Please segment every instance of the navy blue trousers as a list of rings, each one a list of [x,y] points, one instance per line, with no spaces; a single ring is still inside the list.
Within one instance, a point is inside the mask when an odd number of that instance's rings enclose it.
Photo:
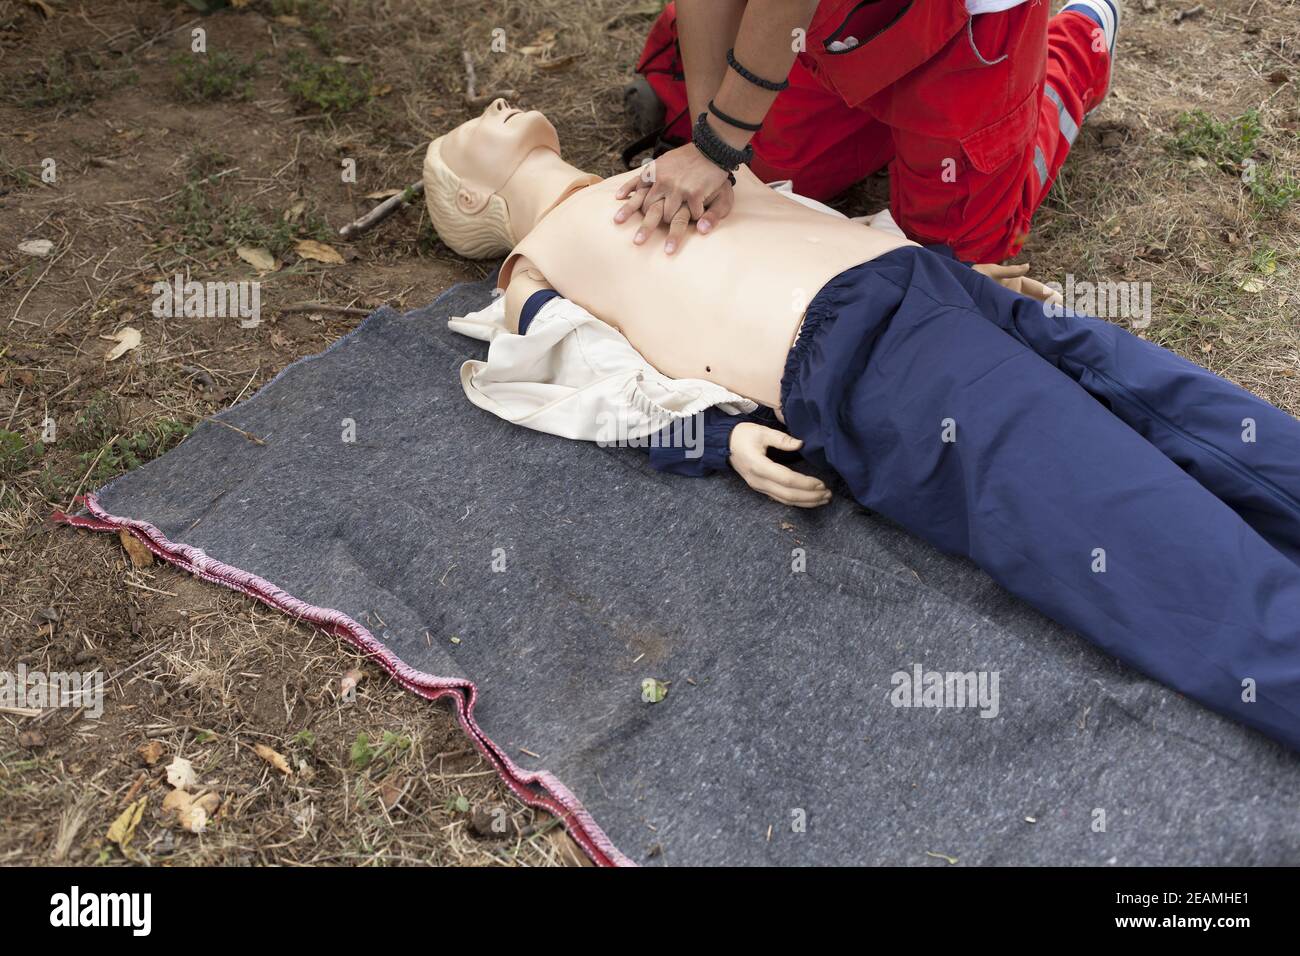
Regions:
[[[907,247],[848,271],[823,288],[811,305],[783,377],[781,408],[808,461],[839,473],[859,502],[946,551],[971,558],[1008,590],[1113,655],[1188,696],[1300,750],[1300,423],[1278,408],[1182,358],[1095,317],[1046,315],[1043,306],[934,251]]]

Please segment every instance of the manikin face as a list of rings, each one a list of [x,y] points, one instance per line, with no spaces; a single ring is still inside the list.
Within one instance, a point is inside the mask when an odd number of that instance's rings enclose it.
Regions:
[[[537,148],[547,148],[559,155],[560,149],[557,131],[539,111],[524,111],[513,108],[502,98],[488,105],[481,116],[463,123],[444,137],[441,143],[441,158],[463,183],[456,203],[464,212],[472,214],[480,211],[492,195],[501,191],[527,155]]]

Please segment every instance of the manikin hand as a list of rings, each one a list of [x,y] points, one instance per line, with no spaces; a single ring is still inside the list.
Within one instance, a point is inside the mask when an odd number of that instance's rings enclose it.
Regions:
[[[971,268],[989,277],[1013,291],[1036,299],[1040,302],[1063,305],[1063,296],[1058,292],[1027,276],[1031,265],[1026,263],[1007,266],[992,264],[978,264]]]
[[[615,222],[622,223],[639,210],[644,218],[632,240],[637,244],[645,242],[662,222],[670,225],[664,251],[671,255],[678,249],[691,221],[696,221],[699,233],[708,233],[731,211],[734,199],[733,189],[724,170],[707,159],[690,143],[666,153],[643,168],[641,175],[630,179],[619,188],[615,198],[626,201],[615,215]]]
[[[730,440],[730,464],[751,488],[789,506],[811,508],[822,506],[830,501],[831,493],[824,483],[813,477],[801,474],[769,458],[766,453],[770,447],[793,452],[801,447],[802,441],[784,432],[751,422],[742,422],[733,429]]]

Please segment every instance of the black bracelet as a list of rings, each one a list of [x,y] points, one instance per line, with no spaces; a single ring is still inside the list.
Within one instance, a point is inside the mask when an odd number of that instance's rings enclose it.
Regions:
[[[780,82],[775,82],[759,77],[748,70],[736,60],[733,47],[727,51],[727,61],[729,66],[750,83],[770,91],[777,92],[785,90],[789,85],[788,78]]]
[[[700,153],[716,165],[729,172],[734,172],[739,166],[750,162],[754,152],[752,144],[747,144],[744,149],[736,149],[720,138],[708,122],[708,112],[700,114],[693,128],[693,140]]]
[[[708,104],[709,111],[715,116],[727,124],[740,129],[752,132],[757,132],[762,128],[762,123],[751,124],[732,117],[717,108],[714,101],[710,100]]]

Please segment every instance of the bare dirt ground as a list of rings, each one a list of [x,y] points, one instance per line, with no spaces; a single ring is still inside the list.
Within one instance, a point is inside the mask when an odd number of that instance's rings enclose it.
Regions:
[[[50,512],[175,445],[200,420],[249,395],[293,359],[320,351],[381,302],[405,309],[426,303],[452,283],[486,274],[439,243],[418,203],[354,242],[339,241],[336,229],[375,205],[368,195],[417,181],[427,140],[468,117],[462,52],[475,61],[480,89],[517,89],[521,103],[546,110],[575,164],[611,175],[627,139],[620,90],[658,5],[654,0],[540,0],[534,2],[254,0],[204,15],[183,2],[0,1],[0,669],[96,670],[110,676],[105,713],[95,721],[65,710],[42,718],[0,712],[0,864],[575,864],[580,854],[550,819],[517,803],[470,747],[447,710],[409,695],[338,642],[241,597],[156,564],[135,568],[116,539],[50,525]],[[1039,215],[1025,256],[1041,279],[1151,282],[1153,321],[1141,333],[1300,413],[1300,298],[1296,278],[1300,231],[1300,8],[1281,0],[1131,0],[1112,95],[1086,124],[1064,173]],[[263,278],[263,323],[151,316],[152,282],[182,272],[203,281],[253,278],[238,246],[264,248],[281,267]],[[220,803],[201,835],[170,825],[160,811],[167,763],[183,756]],[[127,853],[108,839],[109,825],[142,796],[150,797]],[[839,201],[852,214],[875,210],[885,193],[879,177]],[[141,344],[113,363],[103,360],[115,333],[129,325],[143,332]],[[295,249],[302,238],[331,244],[342,263],[304,259]],[[354,704],[343,700],[339,682],[354,667],[363,673]],[[287,776],[255,752],[260,743],[288,760]],[[506,834],[481,825],[497,807],[511,820]],[[207,57],[189,53],[193,28],[207,31]],[[48,255],[27,255],[20,242],[49,239]],[[505,51],[491,51],[493,29],[504,29]],[[344,160],[355,160],[355,184],[340,176]],[[353,311],[294,308],[308,301]]]

